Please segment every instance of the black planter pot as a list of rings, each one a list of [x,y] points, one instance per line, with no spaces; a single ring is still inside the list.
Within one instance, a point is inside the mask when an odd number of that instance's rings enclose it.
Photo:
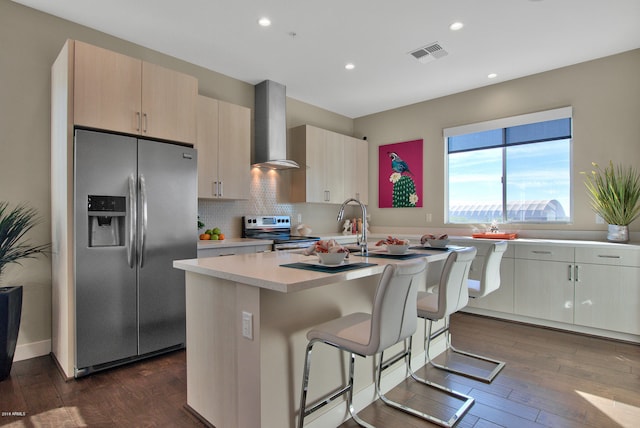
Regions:
[[[23,290],[21,285],[13,287],[0,287],[0,382],[8,377],[10,373],[16,346],[21,316]]]

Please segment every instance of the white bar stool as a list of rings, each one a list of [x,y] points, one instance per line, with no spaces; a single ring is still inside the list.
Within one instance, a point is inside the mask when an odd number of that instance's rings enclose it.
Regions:
[[[437,288],[437,293],[422,291],[418,292],[417,308],[418,316],[428,321],[428,332],[425,336],[425,361],[439,368],[443,367],[434,364],[431,360],[429,353],[430,344],[431,340],[448,331],[448,323],[435,334],[431,333],[432,323],[441,319],[447,319],[450,314],[467,305],[468,301],[467,282],[471,264],[476,255],[477,251],[474,246],[451,252],[445,262]],[[473,398],[435,383],[426,380],[417,376],[412,368],[409,359],[409,370],[411,377],[417,381],[447,392],[452,396],[460,400],[464,400],[463,404],[453,416],[447,420],[434,417],[431,421],[443,427],[453,427],[466,412],[473,403]],[[408,347],[412,348],[412,342],[410,338]]]
[[[426,270],[426,261],[421,258],[406,262],[386,265],[377,287],[371,313],[353,313],[324,323],[314,327],[307,333],[308,343],[306,350],[301,395],[298,428],[303,427],[305,417],[346,393],[348,409],[355,422],[364,427],[373,427],[358,416],[353,407],[353,385],[355,354],[363,357],[375,355],[411,336],[417,329],[417,290],[419,286],[419,275]],[[306,405],[312,349],[318,341],[351,353],[347,385],[341,385],[340,390],[330,393],[308,407]],[[376,392],[386,404],[427,420],[429,416],[388,399],[380,392],[381,372],[387,367],[381,354],[379,363],[376,368],[376,378],[375,382]],[[395,361],[411,353],[405,349]]]
[[[500,241],[492,244],[489,249],[485,257],[482,274],[480,280],[468,279],[468,293],[470,298],[478,299],[482,298],[499,289],[501,283],[500,270],[501,262],[508,245],[506,241]],[[485,377],[468,374],[465,375],[484,382],[490,383],[505,366],[504,362],[484,356],[456,349],[451,345],[449,345],[453,352],[464,355],[491,363],[495,365],[494,369]]]
[[[449,330],[449,316],[468,305],[469,296],[469,281],[468,277],[471,264],[477,252],[474,246],[466,249],[453,252],[449,257],[450,258],[457,254],[456,258],[459,266],[447,259],[438,286],[437,293],[418,292],[418,316],[428,322],[425,337],[425,356],[426,362],[436,368],[468,377],[488,383],[492,380],[505,364],[503,363],[493,370],[488,377],[478,375],[446,365],[437,364],[430,358],[430,347],[431,341],[444,334],[446,339],[446,349],[450,349],[455,353],[464,355],[468,357],[493,363],[497,362],[491,359],[455,349],[451,345]],[[444,320],[444,325],[437,332],[432,332],[433,321]],[[489,265],[495,265],[492,260]]]

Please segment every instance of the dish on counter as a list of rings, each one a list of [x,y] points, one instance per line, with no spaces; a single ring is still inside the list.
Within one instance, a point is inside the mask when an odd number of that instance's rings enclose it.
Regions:
[[[350,261],[345,259],[339,263],[335,264],[331,264],[323,263],[319,260],[315,260],[303,261],[300,263],[330,268],[334,268],[350,264]]]
[[[386,239],[380,240],[376,243],[376,246],[386,246],[388,254],[399,255],[405,254],[408,250],[410,246],[410,241],[407,239],[399,239],[389,235]]]
[[[410,248],[405,251],[402,253],[393,253],[387,248],[374,248],[369,250],[369,253],[373,254],[390,255],[407,255],[416,253],[416,251],[412,251]]]
[[[316,253],[318,257],[320,264],[328,266],[336,266],[342,264],[349,252],[345,252],[339,251],[341,252],[318,252]]]
[[[429,239],[427,240],[428,246],[426,244],[425,247],[440,248],[446,248],[449,242],[449,239]]]
[[[409,249],[410,245],[408,244],[386,244],[387,251],[391,254],[398,255],[406,254]]]

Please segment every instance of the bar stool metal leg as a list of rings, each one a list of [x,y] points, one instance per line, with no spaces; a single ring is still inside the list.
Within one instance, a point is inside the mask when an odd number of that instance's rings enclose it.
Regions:
[[[406,363],[410,376],[416,381],[427,386],[435,389],[443,393],[461,401],[462,403],[453,415],[447,420],[441,419],[434,416],[422,413],[420,417],[440,426],[447,428],[453,427],[466,413],[474,403],[474,398],[444,386],[417,376],[411,365],[411,358],[412,338],[409,338],[409,350]],[[407,411],[407,413],[412,413],[397,406],[401,410]],[[393,404],[388,404],[394,407],[397,407]]]
[[[505,366],[504,362],[487,357],[456,349],[451,343],[449,329],[449,317],[445,317],[445,326],[432,334],[432,321],[424,319],[426,324],[428,321],[428,333],[425,339],[425,356],[426,362],[436,368],[460,375],[486,383],[490,383]],[[478,375],[457,369],[449,366],[436,363],[430,358],[429,349],[431,341],[443,334],[445,334],[446,340],[446,349],[449,349],[456,354],[465,356],[493,364],[494,368],[488,375],[484,376]]]

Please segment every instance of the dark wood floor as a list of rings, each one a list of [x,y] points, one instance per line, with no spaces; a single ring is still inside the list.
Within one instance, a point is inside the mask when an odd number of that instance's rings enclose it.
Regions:
[[[452,319],[453,344],[459,347],[506,361],[507,366],[490,385],[429,368],[418,371],[430,379],[474,397],[477,401],[457,426],[463,428],[514,427],[554,427],[571,428],[640,427],[640,346],[456,313]],[[0,382],[0,425],[14,427],[72,427],[83,426],[100,427],[145,426],[199,427],[204,426],[183,408],[186,401],[185,352],[179,351],[163,356],[96,374],[82,379],[65,382],[49,356],[14,363],[10,378]],[[427,388],[412,381],[407,381],[390,391],[389,397],[421,410],[446,411],[442,398],[429,393]],[[434,425],[385,406],[378,401],[359,412],[362,418],[379,427],[430,427]],[[357,426],[351,420],[340,426],[348,428]],[[5,412],[21,412],[13,417]]]
[[[640,427],[640,346],[463,314],[454,314],[451,325],[453,345],[460,349],[499,359],[508,363],[490,385],[429,367],[419,370],[419,375],[475,398],[476,402],[458,424],[460,428],[512,427],[517,428],[538,427],[587,428]],[[428,388],[411,380],[407,380],[386,395],[390,398],[425,412],[440,412],[440,416],[450,416],[443,407],[442,397],[430,393]],[[434,425],[385,406],[379,400],[358,413],[363,419],[378,426],[401,427],[430,427]],[[351,420],[340,426],[344,428],[358,426]]]

